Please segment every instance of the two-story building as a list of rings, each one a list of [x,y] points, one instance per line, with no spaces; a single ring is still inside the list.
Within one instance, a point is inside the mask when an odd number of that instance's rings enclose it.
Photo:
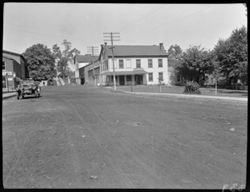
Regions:
[[[98,60],[92,64],[89,64],[85,72],[88,79],[92,78],[92,82],[101,84],[102,85],[113,85],[113,74],[115,74],[116,82],[118,86],[125,85],[150,85],[162,83],[169,84],[168,65],[168,56],[166,50],[164,49],[163,42],[158,45],[115,45],[113,49],[114,59],[114,65],[112,58],[112,51],[111,46],[106,44],[101,46],[101,50],[100,55]]]
[[[74,57],[75,73],[76,83],[79,84],[84,84],[85,82],[85,78],[86,80],[84,72],[85,71],[85,67],[91,63],[92,62],[96,61],[98,58],[97,56],[93,56],[90,54],[86,54],[84,55],[77,55]]]
[[[3,90],[8,89],[8,90],[12,90],[16,88],[17,84],[17,82],[22,80],[26,78],[26,73],[25,68],[26,62],[24,57],[20,54],[8,51],[3,50],[2,55],[2,86]]]

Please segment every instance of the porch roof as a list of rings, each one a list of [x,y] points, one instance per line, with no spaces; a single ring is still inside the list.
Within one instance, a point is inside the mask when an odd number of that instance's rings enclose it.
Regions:
[[[115,71],[115,75],[134,75],[144,74],[148,73],[144,70],[134,70],[132,71]],[[100,74],[107,75],[113,75],[113,72],[109,71],[107,72],[103,72]]]

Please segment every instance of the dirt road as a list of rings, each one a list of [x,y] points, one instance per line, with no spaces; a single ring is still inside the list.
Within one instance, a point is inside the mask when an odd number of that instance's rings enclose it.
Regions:
[[[76,86],[72,87],[45,88],[42,93],[42,97],[38,99],[32,98],[21,100],[10,99],[3,101],[3,179],[5,188],[222,188],[224,184],[232,185],[236,183],[240,185],[245,184],[246,166],[247,116],[247,103],[243,103],[224,101],[205,101],[193,99],[142,97],[117,93],[113,93],[108,90],[99,88],[85,88]]]

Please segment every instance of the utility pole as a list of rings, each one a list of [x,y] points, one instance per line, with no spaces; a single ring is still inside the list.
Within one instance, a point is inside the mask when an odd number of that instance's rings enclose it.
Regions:
[[[98,52],[98,47],[96,46],[89,46],[87,47],[87,51],[91,56],[91,64],[93,64],[94,60],[93,62],[93,58],[96,54],[94,53]],[[95,73],[94,74],[95,70],[93,69],[94,83],[96,86],[96,79],[97,77]]]
[[[116,85],[115,72],[114,57],[114,51],[113,49],[115,48],[113,44],[113,41],[119,41],[120,35],[119,37],[120,33],[118,32],[107,32],[102,34],[104,34],[104,39],[105,43],[107,41],[111,41],[111,45],[110,49],[112,50],[112,55],[113,71],[113,78],[114,90],[116,90]]]

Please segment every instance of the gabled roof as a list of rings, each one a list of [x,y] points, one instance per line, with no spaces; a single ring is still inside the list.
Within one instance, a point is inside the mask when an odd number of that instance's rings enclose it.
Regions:
[[[98,58],[98,56],[93,56],[89,54],[85,54],[87,55],[76,55],[74,60],[76,61],[76,59],[78,63],[88,63],[92,61],[96,61]]]
[[[163,46],[162,47],[159,45],[115,45],[113,51],[114,49],[114,56],[119,57],[117,56],[125,57],[130,56],[134,57],[139,56],[163,56],[167,57],[167,53]],[[109,58],[110,56],[111,58],[112,54],[111,46],[107,45],[106,48],[106,53]]]
[[[21,54],[9,51],[3,50],[2,53],[10,54],[13,55],[23,57],[21,58],[25,59],[23,55]]]
[[[3,58],[8,59],[14,61],[15,61],[13,58],[5,56],[4,54],[2,57]]]

